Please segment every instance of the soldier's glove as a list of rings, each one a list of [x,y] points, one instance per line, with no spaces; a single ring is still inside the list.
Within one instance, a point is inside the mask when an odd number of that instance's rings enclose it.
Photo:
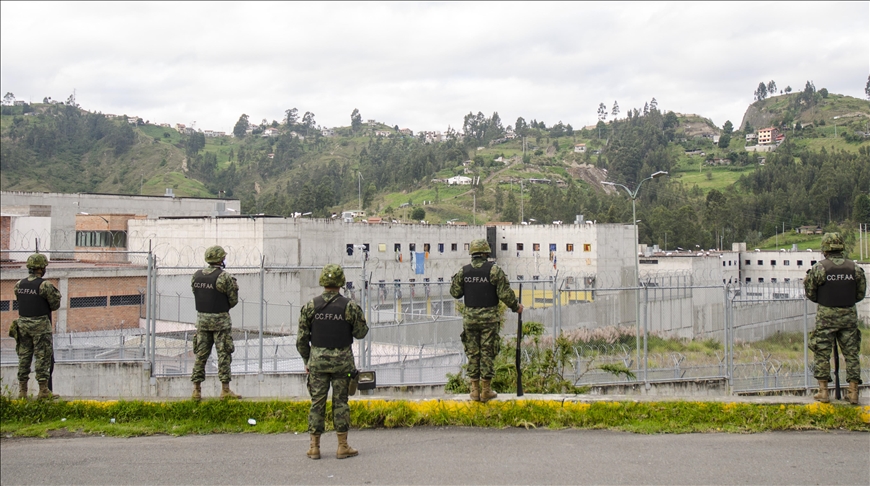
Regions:
[[[356,394],[358,388],[359,378],[359,371],[355,369],[347,375],[350,378],[348,388],[348,395],[351,396]]]

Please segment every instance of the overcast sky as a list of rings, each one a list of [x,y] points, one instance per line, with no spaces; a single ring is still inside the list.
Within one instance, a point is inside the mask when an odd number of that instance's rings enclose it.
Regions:
[[[759,82],[774,80],[780,89],[802,90],[807,80],[831,92],[862,98],[870,69],[870,2],[625,3],[467,2],[457,3],[227,3],[223,2],[167,3],[60,3],[3,1],[0,6],[0,90],[27,101],[66,100],[75,88],[77,102],[86,110],[139,116],[156,123],[196,123],[197,128],[230,131],[243,112],[254,122],[282,120],[287,108],[313,112],[319,126],[349,126],[352,109],[358,108],[363,118],[420,131],[461,127],[465,113],[499,113],[504,125],[514,124],[518,116],[545,121],[549,126],[561,120],[576,127],[595,123],[598,104],[604,102],[609,112],[617,100],[623,114],[655,97],[661,109],[707,116],[720,126],[729,119],[737,126]]]

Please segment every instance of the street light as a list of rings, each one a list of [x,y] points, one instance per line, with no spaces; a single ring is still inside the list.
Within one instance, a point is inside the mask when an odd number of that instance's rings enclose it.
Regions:
[[[668,171],[657,171],[650,176],[640,181],[634,191],[632,191],[624,185],[612,182],[604,182],[601,184],[612,186],[619,186],[626,190],[632,201],[633,218],[635,247],[634,251],[636,286],[636,353],[638,364],[640,364],[640,343],[639,339],[640,331],[640,312],[639,295],[640,291],[639,266],[639,256],[637,253],[639,243],[636,213],[636,199],[639,191],[642,185],[645,181],[669,175]],[[644,355],[646,359],[647,346],[647,336],[645,327],[644,338]],[[644,380],[646,383],[646,360],[644,362]]]
[[[361,181],[362,179],[361,174],[358,170],[358,198],[359,205],[358,207],[360,212],[362,210],[361,201]]]

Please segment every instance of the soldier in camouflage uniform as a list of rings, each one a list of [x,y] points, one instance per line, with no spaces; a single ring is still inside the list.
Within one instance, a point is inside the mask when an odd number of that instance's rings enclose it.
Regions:
[[[468,360],[467,372],[471,382],[470,400],[486,402],[498,396],[491,388],[491,381],[494,375],[494,360],[500,349],[500,319],[498,301],[502,302],[514,312],[521,313],[523,309],[509,283],[504,271],[493,262],[487,262],[491,249],[485,239],[476,239],[468,246],[473,261],[459,270],[452,278],[450,290],[451,296],[457,299],[464,297],[463,330],[461,337]]]
[[[846,361],[849,386],[847,397],[851,404],[858,404],[858,385],[861,384],[859,355],[861,335],[857,325],[857,312],[855,304],[864,298],[866,290],[866,278],[863,269],[844,256],[844,242],[839,233],[826,233],[822,239],[821,249],[826,259],[815,264],[808,272],[804,282],[806,297],[817,304],[816,327],[809,337],[808,346],[814,354],[815,377],[819,384],[819,392],[813,397],[818,401],[826,403],[830,401],[828,389],[828,383],[830,379],[830,361],[834,343],[838,343]]]
[[[224,270],[226,252],[221,246],[212,246],[205,251],[205,259],[209,266],[196,272],[192,277],[191,284],[195,299],[197,314],[196,332],[193,345],[195,356],[195,360],[191,380],[194,385],[192,400],[201,401],[201,384],[205,379],[205,365],[210,355],[213,346],[217,349],[218,363],[218,375],[222,384],[221,399],[237,399],[242,397],[230,390],[232,354],[235,350],[231,332],[232,324],[229,312],[238,302],[238,285],[235,278]]]
[[[310,301],[301,309],[297,338],[297,349],[303,359],[308,373],[308,387],[311,398],[309,417],[310,448],[306,455],[313,459],[320,459],[320,437],[325,427],[326,399],[331,384],[332,388],[333,424],[337,434],[338,446],[336,457],[340,459],[356,456],[359,452],[348,445],[347,438],[350,422],[350,411],[348,403],[349,386],[355,367],[352,348],[353,338],[362,339],[368,334],[368,328],[364,314],[359,305],[340,294],[339,290],[346,282],[343,270],[338,264],[328,264],[322,270],[318,283],[325,288],[323,294]]]
[[[18,304],[19,317],[10,328],[10,336],[16,339],[16,350],[19,360],[18,374],[19,388],[19,398],[26,398],[32,362],[35,356],[35,372],[39,386],[38,399],[59,398],[48,388],[53,357],[53,346],[51,312],[60,308],[61,294],[54,285],[43,279],[48,262],[44,255],[37,253],[28,258],[26,264],[30,275],[16,283],[13,290]]]

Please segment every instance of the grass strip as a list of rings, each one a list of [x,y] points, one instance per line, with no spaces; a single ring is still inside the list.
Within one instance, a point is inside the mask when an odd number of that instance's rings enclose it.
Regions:
[[[353,427],[358,428],[386,428],[428,426],[463,426],[497,428],[517,427],[563,429],[607,429],[649,434],[658,433],[722,432],[747,433],[781,430],[835,430],[870,431],[870,406],[859,407],[816,403],[797,405],[675,401],[661,402],[598,402],[592,403],[539,400],[496,401],[485,404],[464,401],[442,400],[409,401],[401,400],[355,400],[350,403]],[[306,432],[309,401],[223,401],[219,400],[155,402],[139,401],[95,401],[91,400],[55,401],[18,400],[0,397],[0,432],[6,436],[47,437],[59,432],[127,437],[160,434],[178,435],[224,433],[273,433]],[[256,425],[249,424],[249,419],[255,419]]]

